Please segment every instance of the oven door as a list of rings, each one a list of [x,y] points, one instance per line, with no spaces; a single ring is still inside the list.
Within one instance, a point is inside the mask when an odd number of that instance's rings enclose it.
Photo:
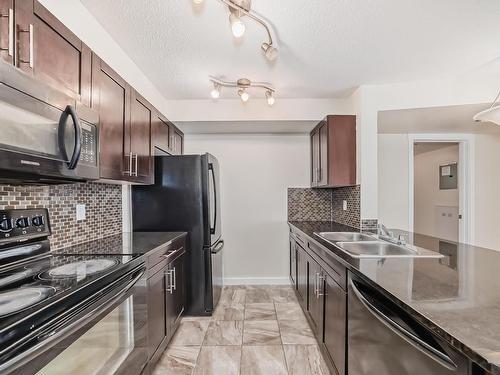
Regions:
[[[0,126],[2,130],[0,134],[0,166],[3,180],[17,180],[24,181],[45,179],[88,180],[99,178],[98,171],[98,140],[97,115],[90,110],[81,106],[77,109],[83,114],[77,113],[75,101],[70,101],[61,109],[51,105],[4,84],[0,84]]]
[[[76,311],[66,313],[37,336],[38,343],[0,366],[0,373],[17,374],[45,374],[49,375],[70,374],[140,374],[147,364],[148,359],[147,342],[147,302],[145,269],[143,265],[132,270],[105,288],[107,292],[96,302],[90,303],[83,301]]]

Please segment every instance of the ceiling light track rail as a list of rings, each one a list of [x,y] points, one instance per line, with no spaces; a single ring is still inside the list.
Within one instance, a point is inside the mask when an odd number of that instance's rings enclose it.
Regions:
[[[243,102],[247,102],[249,100],[250,96],[247,91],[248,88],[257,88],[264,89],[267,101],[270,106],[274,105],[275,101],[274,95],[276,91],[274,87],[267,83],[263,82],[253,82],[246,78],[241,78],[234,82],[232,81],[225,81],[220,79],[216,77],[210,76],[209,80],[213,83],[214,87],[211,93],[212,98],[217,99],[220,97],[220,91],[221,87],[238,88],[238,94]]]

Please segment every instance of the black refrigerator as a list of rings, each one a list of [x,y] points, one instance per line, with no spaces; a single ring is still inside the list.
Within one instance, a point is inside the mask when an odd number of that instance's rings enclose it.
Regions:
[[[132,191],[132,214],[134,231],[187,231],[186,284],[187,300],[186,315],[211,315],[219,300],[222,287],[222,250],[224,246],[221,230],[219,164],[215,157],[207,153],[203,155],[155,156],[155,184],[148,186],[133,186]]]

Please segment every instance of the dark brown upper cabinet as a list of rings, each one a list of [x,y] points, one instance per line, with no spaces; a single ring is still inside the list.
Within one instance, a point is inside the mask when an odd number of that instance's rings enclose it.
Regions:
[[[179,155],[183,154],[184,149],[183,151],[184,146],[183,144],[184,140],[184,136],[182,132],[178,129],[174,127],[174,131],[172,133],[171,144],[170,148],[173,155]]]
[[[152,140],[152,121],[154,114],[154,110],[152,106],[133,89],[131,90],[130,121],[127,125],[124,140],[124,150],[125,162],[129,162],[128,169],[132,172],[127,176],[130,181],[141,183],[149,184],[153,183],[153,158],[151,142]]]
[[[130,122],[130,104],[131,90],[128,84],[115,72],[111,68],[95,55],[93,56],[93,65],[94,71],[92,88],[93,92],[92,99],[92,107],[98,108],[100,116],[100,176],[102,179],[117,180],[125,180],[132,172],[131,168],[132,161],[125,154],[124,143],[126,127]]]
[[[50,85],[85,105],[90,105],[91,97],[91,84],[92,52],[88,47],[36,0],[11,1],[5,0],[0,0],[1,21],[0,34],[1,53],[3,60],[14,64],[21,70]],[[12,14],[14,18],[14,22],[10,19]]]
[[[346,186],[351,186],[356,184],[356,116],[352,115],[329,115],[315,127],[311,133],[311,187],[327,188]]]
[[[155,111],[153,107],[133,89],[114,71],[94,54],[93,63],[92,107],[98,108],[100,116],[100,174],[102,179],[124,181],[148,184],[153,183],[153,160],[151,140],[152,122]]]
[[[153,147],[159,150],[164,153],[170,153],[170,145],[171,133],[173,129],[171,125],[168,120],[159,113],[155,113],[153,122],[152,127],[153,125]]]

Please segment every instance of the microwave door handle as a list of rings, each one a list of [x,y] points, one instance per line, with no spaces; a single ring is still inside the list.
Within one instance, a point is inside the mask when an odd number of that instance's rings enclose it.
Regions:
[[[389,329],[404,340],[409,344],[422,353],[426,355],[444,367],[452,371],[456,371],[457,366],[447,354],[439,351],[397,323],[387,316],[365,297],[361,291],[357,287],[351,278],[349,282],[351,288],[360,303],[376,318]]]
[[[72,155],[68,163],[68,167],[71,171],[76,168],[80,158],[81,154],[81,144],[82,132],[80,123],[74,107],[68,104],[65,109],[61,115],[59,123],[59,144],[64,157],[68,158],[67,157],[65,146],[65,134],[66,122],[69,115],[72,119],[75,132],[75,147]]]

